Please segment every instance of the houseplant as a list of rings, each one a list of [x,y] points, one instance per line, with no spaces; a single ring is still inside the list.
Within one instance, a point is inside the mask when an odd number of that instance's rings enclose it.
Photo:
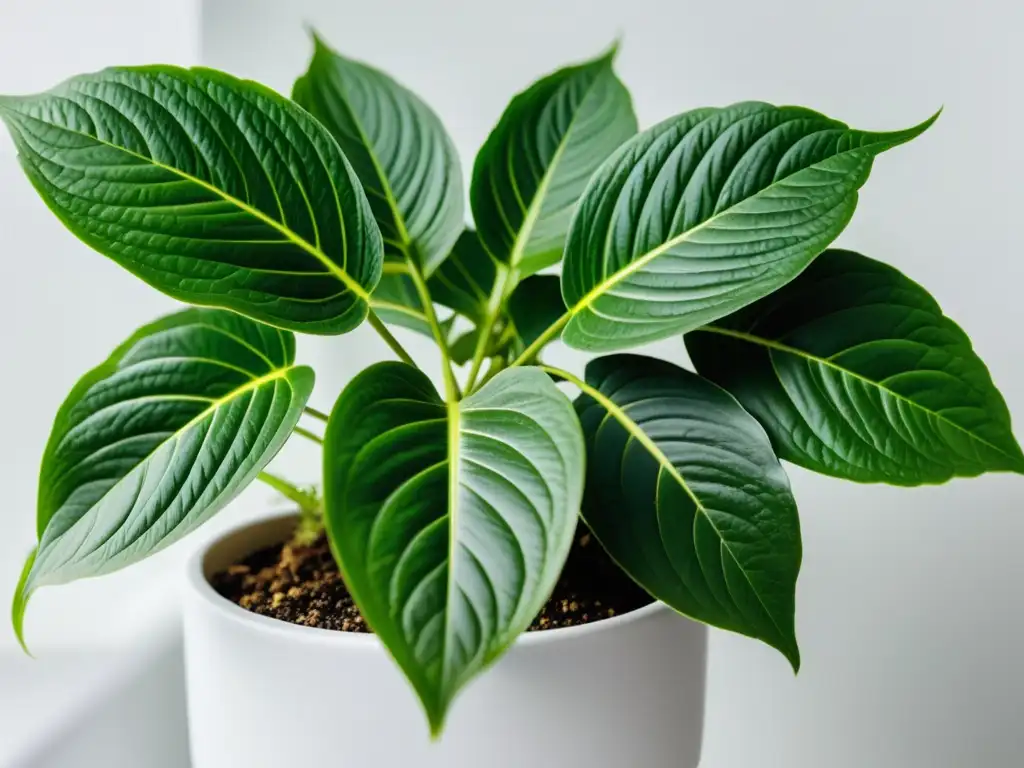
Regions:
[[[475,231],[465,232],[458,160],[437,118],[422,102],[381,73],[340,57],[318,41],[312,64],[288,101],[259,86],[206,70],[120,69],[74,79],[43,95],[0,100],[27,174],[49,206],[84,241],[174,298],[208,308],[186,310],[138,331],[76,386],[58,415],[40,475],[39,544],[16,591],[13,617],[19,636],[27,598],[38,587],[115,570],[167,545],[200,524],[258,476],[294,497],[315,529],[320,503],[264,469],[299,423],[314,381],[311,370],[294,364],[294,333],[343,334],[367,320],[400,358],[360,372],[338,398],[325,429],[323,525],[356,603],[413,685],[436,733],[457,691],[504,652],[533,618],[560,575],[582,507],[585,524],[621,568],[658,600],[699,621],[757,637],[800,664],[792,617],[800,548],[796,508],[779,458],[852,481],[917,485],[994,470],[1020,471],[1022,460],[1005,405],[967,339],[924,290],[891,268],[853,252],[826,250],[850,218],[876,155],[921,135],[933,121],[892,133],[863,133],[807,109],[752,103],[686,112],[638,134],[628,94],[613,72],[613,53],[545,78],[513,99],[475,161],[469,191]],[[442,393],[417,370],[388,324],[430,334],[442,354]],[[668,337],[683,337],[699,375],[621,350]],[[582,378],[538,361],[538,353],[555,338],[598,355]],[[467,362],[460,381],[452,360]]]

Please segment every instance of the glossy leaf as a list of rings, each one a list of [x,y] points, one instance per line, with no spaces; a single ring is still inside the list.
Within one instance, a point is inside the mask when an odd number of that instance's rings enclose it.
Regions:
[[[526,276],[560,260],[571,216],[589,178],[608,155],[638,130],[629,93],[613,72],[614,49],[602,57],[580,65],[564,68],[538,81],[512,100],[477,156],[473,171],[470,198],[474,219],[485,247],[495,258]]]
[[[141,329],[103,363],[81,378],[59,411],[42,461],[37,512],[38,550],[15,599],[17,623],[29,594],[41,587],[112,572],[157,552],[196,528],[231,501],[278,452],[296,425],[314,383],[313,371],[294,364],[294,336],[221,310],[192,309],[171,315]]]
[[[464,215],[462,176],[456,151],[436,114],[420,99],[380,70],[339,55],[314,35],[315,51],[307,73],[295,83],[292,97],[331,130],[363,184],[390,255],[413,256],[428,275],[446,258],[463,227]]]
[[[935,118],[908,130],[886,133],[864,133],[805,108],[744,103],[721,109],[701,109],[679,115],[645,131],[622,147],[595,175],[582,199],[567,242],[563,278],[563,296],[573,314],[562,335],[568,345],[599,352],[621,349],[683,333],[735,311],[791,281],[844,229],[856,207],[859,188],[866,182],[875,156],[924,132]]]
[[[686,337],[687,348],[699,371],[728,389],[765,426],[780,457],[816,471],[858,481],[911,485],[942,482],[957,476],[974,476],[986,471],[1024,471],[1024,457],[1012,433],[1008,409],[966,335],[925,290],[893,268],[853,252],[830,250],[821,255],[800,277],[779,292]]]
[[[279,327],[321,334],[349,332],[367,316],[367,300],[381,274],[382,242],[361,186],[338,146],[324,128],[299,107],[262,86],[211,70],[155,66],[111,69],[72,79],[43,94],[23,97],[0,97],[0,116],[11,130],[24,171],[46,203],[76,236],[167,295],[195,304],[227,308]]]
[[[534,342],[546,329],[557,321],[567,311],[561,295],[560,278],[556,275],[533,275],[522,281],[508,298],[507,311],[515,326],[519,353]]]
[[[663,361],[632,355],[615,355],[594,360],[587,365],[586,388],[576,404],[587,442],[588,477],[583,512],[587,524],[616,562],[648,592],[684,614],[703,622],[758,638],[781,651],[795,668],[800,664],[794,625],[795,587],[801,559],[801,546],[796,506],[787,479],[762,428],[727,392],[694,374]]]
[[[423,305],[411,279],[407,274],[384,274],[371,297],[370,305],[378,316],[388,324],[400,326],[415,331],[433,339],[434,335],[423,309]]]
[[[340,396],[327,427],[325,450],[325,520],[332,547],[360,610],[419,694],[436,735],[456,691],[496,659],[531,622],[554,587],[571,543],[582,493],[583,473],[583,439],[572,406],[546,375],[536,369],[517,368],[504,371],[463,401],[446,405],[424,374],[402,363],[386,362],[371,367],[355,378]]]
[[[483,323],[487,315],[488,303],[496,278],[496,265],[484,249],[476,232],[467,228],[459,238],[448,257],[428,281],[428,287],[434,301],[455,311],[477,324]]]

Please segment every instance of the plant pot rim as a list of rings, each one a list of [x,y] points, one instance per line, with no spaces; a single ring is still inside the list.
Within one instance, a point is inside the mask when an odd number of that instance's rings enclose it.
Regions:
[[[354,633],[295,624],[248,611],[215,591],[206,575],[206,559],[214,548],[256,526],[280,523],[297,516],[293,513],[265,515],[233,526],[205,543],[189,557],[187,564],[187,587],[210,608],[232,621],[247,626],[250,631],[266,634],[290,636],[297,642],[331,646],[350,649],[375,650],[380,647],[379,639],[372,633]],[[611,631],[660,613],[673,612],[668,606],[658,600],[649,605],[611,618],[575,626],[523,633],[515,642],[515,647],[532,647],[572,641],[583,636]]]

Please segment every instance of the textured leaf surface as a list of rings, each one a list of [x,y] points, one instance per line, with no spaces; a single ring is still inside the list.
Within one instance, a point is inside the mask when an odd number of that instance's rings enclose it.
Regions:
[[[38,551],[19,593],[23,602],[36,588],[112,572],[156,552],[193,530],[234,498],[279,451],[297,422],[314,383],[311,369],[294,365],[294,336],[225,311],[193,309],[169,316],[143,328],[77,384],[59,411],[42,462],[37,513]]]
[[[390,255],[415,257],[428,275],[445,259],[464,225],[464,203],[461,171],[456,151],[436,114],[417,96],[377,69],[341,56],[329,48],[321,39],[315,37],[315,51],[307,73],[295,83],[292,97],[325,125],[336,138],[362,182]]]
[[[687,348],[699,371],[728,389],[765,426],[780,457],[811,469],[851,480],[909,485],[942,482],[956,476],[974,476],[986,471],[1024,471],[1024,458],[1011,430],[1010,415],[983,362],[977,357],[966,334],[948,318],[928,292],[893,268],[853,252],[830,250],[821,255],[800,277],[779,292],[686,337]]]
[[[470,196],[474,219],[486,248],[496,258],[526,276],[560,260],[572,213],[590,176],[610,153],[638,131],[629,93],[613,72],[614,52],[582,65],[567,67],[542,79],[512,100],[481,150],[474,165]]]
[[[780,650],[796,668],[800,661],[794,627],[795,587],[801,559],[801,546],[796,506],[787,479],[762,428],[728,393],[700,377],[666,362],[633,355],[615,355],[594,360],[586,367],[587,388],[575,404],[586,436],[588,471],[583,517],[611,556],[647,591],[689,617],[757,638]]]
[[[423,305],[411,279],[407,274],[384,274],[371,297],[371,306],[378,316],[388,324],[401,326],[417,332],[433,339],[433,333],[423,309]]]
[[[572,347],[600,352],[621,349],[686,332],[735,311],[791,281],[843,230],[855,210],[859,188],[867,181],[875,155],[920,135],[935,118],[908,130],[889,133],[864,133],[805,108],[744,103],[721,109],[701,109],[679,115],[645,131],[623,146],[594,176],[582,198],[567,241],[563,277],[563,295],[572,315],[562,337]]]
[[[496,265],[484,249],[476,232],[467,228],[459,238],[449,256],[427,282],[433,301],[450,308],[477,324],[482,323],[487,315],[488,303],[496,278]]]
[[[451,699],[466,682],[496,659],[531,622],[554,586],[570,546],[582,494],[584,441],[570,402],[540,370],[519,368],[504,371],[462,402],[446,405],[424,374],[404,364],[388,362],[369,367],[347,386],[330,417],[325,444],[325,500],[327,532],[348,584],[364,616],[397,661],[422,700],[435,733],[440,730]]]
[[[29,97],[0,97],[0,115],[11,130],[24,170],[47,204],[76,236],[161,291],[189,303],[227,308],[280,327],[322,334],[345,333],[366,317],[368,296],[379,279],[382,260],[381,238],[358,180],[328,131],[296,105],[261,86],[210,70],[148,67],[114,69],[74,78],[48,92]]]
[[[534,342],[546,329],[557,321],[567,311],[560,290],[560,278],[556,275],[533,275],[522,281],[513,292],[508,301],[507,310],[515,326],[519,353]]]

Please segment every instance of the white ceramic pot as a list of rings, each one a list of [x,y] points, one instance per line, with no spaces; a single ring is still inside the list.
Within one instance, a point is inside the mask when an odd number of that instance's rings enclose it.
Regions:
[[[184,612],[189,720],[193,768],[281,768],[285,766],[347,766],[367,768],[697,768],[701,749],[706,661],[706,629],[657,604],[595,624],[523,635],[495,666],[469,685],[454,704],[442,740],[431,743],[424,714],[407,683],[375,637],[303,627],[252,614],[215,593],[207,577],[260,548],[286,539],[295,519],[279,517],[232,531],[195,555],[189,563]]]

